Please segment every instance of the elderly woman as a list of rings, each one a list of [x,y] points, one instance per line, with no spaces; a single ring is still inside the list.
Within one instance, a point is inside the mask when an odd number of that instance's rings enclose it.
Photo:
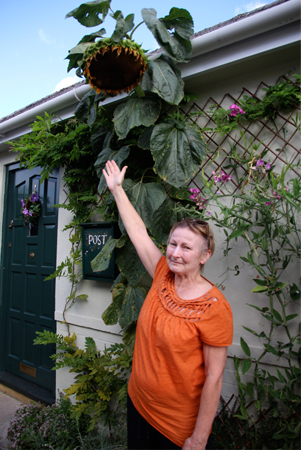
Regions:
[[[208,439],[219,402],[228,347],[232,342],[233,328],[231,308],[224,296],[213,284],[201,275],[202,268],[214,251],[213,235],[207,223],[200,220],[185,219],[174,225],[170,233],[165,258],[150,238],[142,220],[128,199],[122,187],[123,181],[127,166],[120,171],[115,161],[108,161],[103,172],[108,186],[114,197],[125,228],[143,264],[153,280],[151,288],[145,300],[138,319],[132,373],[129,381],[128,394],[128,449],[167,449],[202,450],[211,448]]]

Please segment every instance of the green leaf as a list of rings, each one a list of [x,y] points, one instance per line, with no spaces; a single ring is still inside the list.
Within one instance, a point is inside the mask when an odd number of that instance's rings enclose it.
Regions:
[[[294,198],[298,200],[300,196],[300,184],[298,179],[296,177],[293,181],[293,192]]]
[[[279,370],[280,369],[276,368],[279,379],[281,382],[287,384],[287,381],[283,375]]]
[[[297,301],[297,300],[301,299],[301,291],[295,283],[292,283],[294,284],[290,286],[290,294],[291,298],[293,301]]]
[[[265,286],[257,286],[251,290],[251,293],[265,292],[269,289]]]
[[[108,132],[108,130],[107,126],[101,123],[96,125],[93,128],[93,133],[91,136],[91,145],[93,149],[95,152],[101,148],[103,148],[103,146],[105,138],[109,136],[112,137],[113,132]],[[98,155],[98,159],[100,157],[101,153]],[[100,176],[99,174],[98,172],[98,176]]]
[[[126,288],[124,284],[120,283],[115,285],[112,293],[113,295],[112,302],[102,315],[103,322],[107,325],[113,325],[117,323],[118,321],[119,314],[121,309],[124,297]]]
[[[179,221],[179,220],[187,215],[178,211],[176,202],[168,197],[155,213],[153,217],[153,220],[150,226],[150,230],[157,241],[162,243],[162,244],[166,245],[169,235],[171,229],[174,223]]]
[[[240,236],[244,233],[245,229],[239,229],[234,231],[233,231],[229,237],[229,242],[232,239],[236,238]]]
[[[275,348],[269,344],[264,344],[264,346],[267,350],[269,352],[275,355],[275,356],[279,356],[278,353],[279,352],[275,349],[277,348]]]
[[[150,143],[152,132],[154,128],[154,126],[152,125],[144,130],[140,135],[139,137],[138,144],[139,147],[145,150],[150,149]]]
[[[94,40],[99,37],[100,39],[106,32],[107,31],[103,28],[96,32],[92,33],[88,35],[82,36],[84,37],[80,40],[79,44],[83,43],[88,42],[92,43],[96,41]]]
[[[95,164],[96,171],[98,176],[100,180],[98,186],[98,193],[102,194],[107,185],[106,186],[106,181],[102,171],[105,165],[108,160],[114,160],[120,168],[122,163],[128,156],[130,152],[130,147],[124,146],[119,150],[115,151],[110,148],[106,148],[99,154]]]
[[[258,332],[257,334],[254,330],[252,330],[244,326],[243,327],[244,329],[256,336],[258,336]]]
[[[257,284],[261,286],[265,286],[266,287],[267,282],[266,280],[256,279],[256,278],[252,280]]]
[[[110,7],[110,0],[95,0],[95,1],[84,3],[67,14],[65,18],[74,17],[81,24],[87,27],[91,27],[96,26],[102,23],[107,14]],[[102,19],[98,18],[101,13],[102,15]]]
[[[136,322],[132,322],[125,330],[123,334],[123,341],[126,347],[128,353],[131,357],[133,355],[135,342],[136,334]]]
[[[128,32],[133,29],[134,25],[134,14],[129,15],[124,19],[123,15],[121,11],[119,11],[114,14],[113,18],[117,21],[115,29],[111,37],[111,38],[114,42],[118,42],[122,39],[125,38]]]
[[[156,125],[152,133],[151,140],[151,152],[155,161],[154,171],[165,181],[176,187],[180,187],[186,182],[191,179],[200,166],[202,159],[206,154],[206,145],[200,131],[195,127],[184,124],[181,129],[176,124],[164,123]]]
[[[276,319],[277,320],[280,322],[282,322],[282,318],[278,311],[274,309],[272,309],[272,313],[273,315]]]
[[[116,250],[116,263],[119,269],[125,276],[132,285],[136,285],[140,280],[142,276],[146,273],[146,271],[132,243],[128,238],[124,246],[120,249]]]
[[[162,55],[157,59],[149,62],[145,74],[145,84],[142,78],[141,86],[143,90],[147,90],[157,94],[169,104],[178,105],[184,97],[184,82],[182,79],[180,70],[177,67],[171,60],[163,55]]]
[[[123,182],[123,187],[128,196],[130,201],[142,219],[148,229],[152,221],[154,213],[155,213],[165,200],[166,194],[165,189],[160,185],[156,183],[143,183],[142,181],[136,182],[128,179]]]
[[[252,361],[250,359],[246,359],[246,361],[245,359],[242,365],[242,375],[246,374],[249,370],[252,364]]]
[[[178,200],[186,201],[191,202],[192,200],[190,199],[191,195],[190,189],[186,186],[181,187],[180,189],[173,186],[171,186],[168,193],[170,197],[175,199]]]
[[[113,120],[115,129],[119,139],[124,139],[132,128],[137,127],[142,125],[146,127],[153,125],[158,118],[160,113],[161,107],[161,102],[143,97],[144,98],[131,98],[117,107],[114,112],[114,116]]]
[[[72,68],[76,68],[79,67],[79,62],[82,61],[84,52],[91,45],[88,41],[88,43],[81,43],[69,50],[68,55],[65,59],[69,59],[69,63],[67,71],[69,72]]]
[[[298,314],[290,314],[292,315],[288,315],[286,318],[286,321],[288,321],[292,320],[300,315]]]
[[[134,321],[137,321],[138,317],[140,311],[147,293],[145,288],[141,287],[134,287],[129,285],[126,289],[124,298],[119,317],[119,323],[122,328],[125,328]]]
[[[115,247],[118,240],[119,239],[112,239],[112,237],[110,237],[98,255],[91,261],[91,265],[93,272],[98,272],[106,270],[109,266],[110,261],[112,253]]]
[[[242,337],[240,338],[240,342],[242,349],[246,355],[250,358],[251,357],[251,353],[248,345]]]
[[[169,16],[166,16],[162,19],[157,19],[157,14],[155,10],[151,8],[144,8],[141,12],[143,19],[164,52],[169,56],[179,62],[188,62],[191,57],[192,43],[191,45],[190,37],[193,33],[193,21],[188,11],[184,9],[172,8],[170,11]],[[167,30],[173,30],[172,34]]]

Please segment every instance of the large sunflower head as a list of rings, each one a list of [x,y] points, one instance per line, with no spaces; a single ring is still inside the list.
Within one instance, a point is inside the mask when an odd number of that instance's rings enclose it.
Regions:
[[[147,59],[142,48],[135,42],[128,39],[124,39],[116,43],[110,38],[105,38],[88,47],[84,54],[83,58],[85,62],[83,73],[87,79],[92,88],[96,89],[96,93],[104,92],[105,96],[108,93],[115,96],[123,91],[128,92],[136,87],[144,72],[146,67]]]

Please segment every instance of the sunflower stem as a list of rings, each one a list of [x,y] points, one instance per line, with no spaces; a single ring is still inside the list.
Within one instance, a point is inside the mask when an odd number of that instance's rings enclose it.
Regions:
[[[133,33],[135,32],[138,27],[144,23],[144,21],[142,21],[134,28],[129,36],[130,40],[132,40]]]

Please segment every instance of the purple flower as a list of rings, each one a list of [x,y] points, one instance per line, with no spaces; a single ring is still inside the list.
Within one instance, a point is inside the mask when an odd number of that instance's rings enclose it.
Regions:
[[[22,208],[26,207],[25,206],[25,203],[23,199],[21,199]]]
[[[270,205],[274,202],[270,201],[268,202],[266,202],[265,205],[269,206]]]
[[[256,165],[256,167],[263,166],[264,166],[264,161],[262,159],[258,159]]]
[[[206,214],[209,216],[213,215],[212,214],[212,212],[208,210],[207,209]]]
[[[265,169],[268,170],[272,169],[271,168],[271,166],[269,162],[267,163],[266,164]]]
[[[230,105],[229,109],[231,112],[230,116],[234,117],[238,114],[245,114],[245,111],[244,111],[238,106],[234,104]]]
[[[37,202],[39,199],[39,195],[35,193],[34,192],[31,196],[31,201],[33,202]]]
[[[221,173],[216,173],[214,170],[212,173],[214,176],[214,180],[215,184],[221,183],[223,182],[227,182],[231,180],[231,175],[226,174],[223,170]]]
[[[27,216],[28,214],[29,216],[29,212],[27,208],[24,208],[23,211],[23,215]]]

